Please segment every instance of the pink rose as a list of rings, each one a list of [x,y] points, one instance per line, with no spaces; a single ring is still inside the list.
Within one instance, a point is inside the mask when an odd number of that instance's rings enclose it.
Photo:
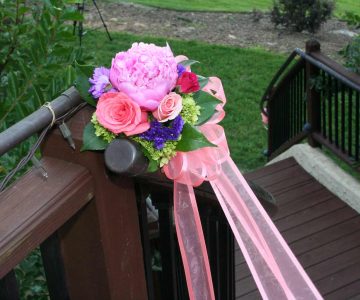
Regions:
[[[163,47],[159,47],[152,44],[138,43],[134,43],[129,51],[117,53],[115,57],[112,61],[112,65],[110,71],[110,80],[113,86],[120,91],[124,92],[143,108],[152,111],[156,109],[161,101],[169,92],[175,88],[176,82],[178,76],[177,71],[177,63],[169,46]]]
[[[176,116],[178,116],[182,109],[182,100],[181,96],[173,92],[171,92],[171,93],[165,96],[160,103],[156,111],[153,112],[153,116],[160,122],[165,122],[169,120],[173,120]]]
[[[195,92],[200,90],[200,86],[196,74],[192,72],[185,71],[182,74],[179,78],[177,82],[177,84],[180,88],[180,92],[183,93],[190,93]]]
[[[141,133],[149,129],[150,125],[147,119],[147,113],[141,110],[138,104],[133,101],[125,94],[121,92],[109,92],[102,95],[99,99],[95,113],[98,121],[103,127],[116,134],[123,133],[128,136]]]

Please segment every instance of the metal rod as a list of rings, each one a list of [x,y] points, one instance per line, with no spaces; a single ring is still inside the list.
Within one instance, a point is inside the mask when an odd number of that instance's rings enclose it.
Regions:
[[[53,118],[52,114],[47,107],[41,107],[36,111],[12,126],[4,131],[0,133],[0,156],[13,148],[31,136],[47,126],[52,122]],[[50,103],[51,107],[54,112],[56,117],[60,116],[64,114],[72,108],[78,105],[83,101],[80,95],[77,90],[73,87],[71,87]]]

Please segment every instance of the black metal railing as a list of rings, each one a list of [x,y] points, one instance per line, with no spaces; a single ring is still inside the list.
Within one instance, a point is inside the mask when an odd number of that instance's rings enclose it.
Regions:
[[[147,278],[148,296],[150,300],[155,299],[167,299],[184,300],[189,299],[185,277],[179,248],[176,236],[173,218],[173,213],[172,184],[166,180],[160,181],[158,180],[154,181],[146,176],[138,179],[139,183],[136,187],[142,192],[138,192],[139,213],[141,226],[145,268]],[[235,299],[235,282],[234,239],[232,232],[220,207],[209,188],[204,197],[203,189],[197,196],[197,200],[206,244],[208,252],[215,294],[216,299]],[[149,194],[152,202],[158,211],[158,221],[155,236],[151,237],[146,207],[145,201]],[[161,258],[160,269],[154,270],[153,264],[154,254],[157,250]]]
[[[268,154],[270,159],[307,137],[310,145],[315,147],[323,145],[349,164],[356,166],[360,161],[359,153],[360,149],[359,134],[360,121],[359,117],[360,111],[359,103],[360,93],[360,76],[348,71],[343,67],[322,54],[320,50],[320,44],[314,40],[306,43],[306,53],[299,49],[294,50],[275,76],[266,91],[261,102],[261,109],[269,117],[268,134]]]

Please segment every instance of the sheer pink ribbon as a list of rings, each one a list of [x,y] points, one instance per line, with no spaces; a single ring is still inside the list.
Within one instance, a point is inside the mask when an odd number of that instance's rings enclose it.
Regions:
[[[224,116],[223,106],[226,100],[221,82],[218,78],[212,77],[209,83],[203,90],[214,95],[221,101],[214,116],[198,129],[214,144],[219,147],[208,147],[189,152],[179,152],[163,169],[167,177],[174,180],[174,219],[187,282],[190,299],[195,300],[215,299],[208,257],[195,197],[193,187],[199,185],[205,180],[209,181],[225,214],[261,294],[264,299],[323,299],[299,263],[250,188],[229,155],[224,129],[218,124]]]

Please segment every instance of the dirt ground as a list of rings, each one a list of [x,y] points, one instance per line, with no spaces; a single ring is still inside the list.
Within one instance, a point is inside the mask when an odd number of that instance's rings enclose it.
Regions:
[[[342,49],[351,39],[351,35],[360,32],[348,27],[345,22],[335,19],[331,19],[323,25],[320,31],[315,34],[311,34],[307,32],[295,33],[282,28],[275,28],[271,22],[269,14],[263,13],[258,14],[252,13],[219,13],[197,12],[181,12],[148,7],[129,3],[102,3],[97,3],[105,22],[110,30],[137,34],[189,40],[196,40],[216,44],[222,44],[243,47],[254,47],[259,46],[266,49],[278,52],[289,53],[296,48],[304,48],[305,41],[311,38],[317,39],[320,43],[323,52],[333,58],[339,59],[338,51]],[[85,26],[101,28],[102,24],[100,17],[92,3],[85,6],[86,18]]]

